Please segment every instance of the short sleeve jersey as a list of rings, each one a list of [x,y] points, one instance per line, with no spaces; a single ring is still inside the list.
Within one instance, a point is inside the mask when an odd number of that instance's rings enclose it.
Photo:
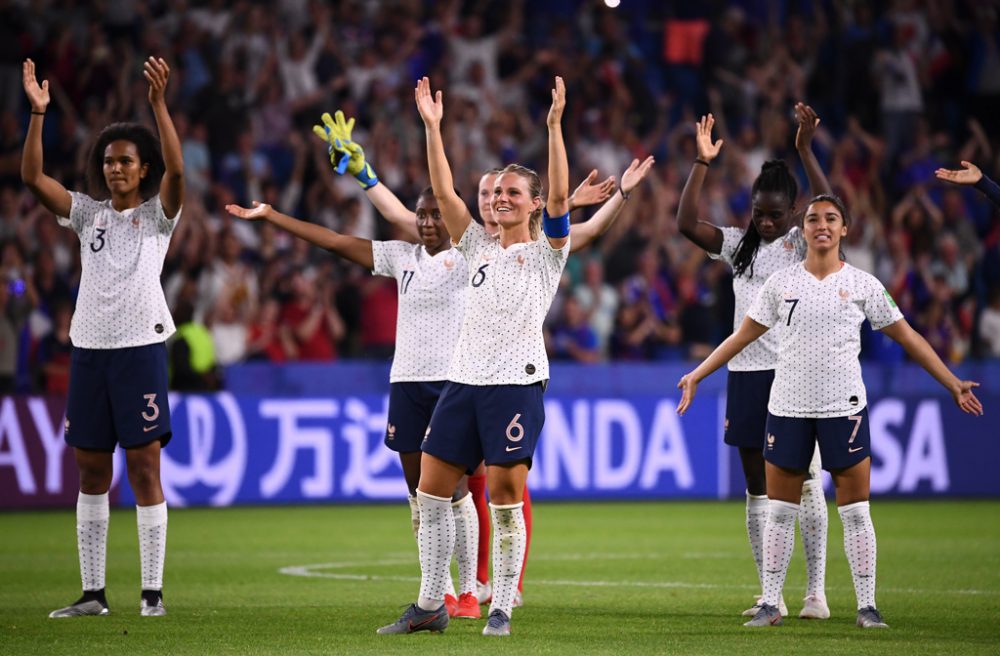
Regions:
[[[768,327],[779,326],[778,359],[768,407],[770,414],[787,417],[825,418],[851,415],[866,407],[867,401],[859,360],[861,324],[867,319],[874,330],[880,330],[902,319],[902,314],[889,294],[875,277],[845,263],[840,270],[819,280],[807,271],[801,262],[776,273],[768,279],[748,313],[752,319]]]
[[[459,340],[452,359],[449,380],[470,385],[525,385],[549,379],[549,369],[542,328],[569,254],[569,240],[560,250],[553,249],[546,238],[502,248],[498,239],[489,235],[481,225],[471,221],[456,248],[465,255],[468,268],[468,298]]]
[[[71,324],[70,337],[74,346],[91,349],[117,349],[163,342],[174,333],[175,327],[164,296],[160,276],[171,236],[180,215],[166,217],[158,194],[133,209],[117,212],[109,200],[99,201],[79,192],[71,192],[70,217],[58,217],[61,226],[73,228],[80,240],[82,274],[77,302]]]
[[[447,379],[453,350],[458,339],[464,313],[468,277],[465,259],[457,249],[452,248],[430,256],[422,245],[398,241],[373,241],[372,246],[374,263],[373,274],[395,278],[397,282],[398,300],[395,353],[390,374],[390,382],[438,381]]]
[[[794,226],[785,236],[768,243],[761,243],[753,263],[753,276],[748,278],[749,270],[742,276],[734,277],[733,284],[735,303],[733,322],[733,332],[737,330],[766,280],[775,272],[803,260],[805,256],[805,245],[800,229]],[[731,360],[727,368],[732,371],[756,371],[773,369],[777,360],[777,331],[769,331]],[[719,254],[708,254],[714,259],[721,259],[731,266],[739,243],[747,231],[733,227],[722,227],[723,244]]]

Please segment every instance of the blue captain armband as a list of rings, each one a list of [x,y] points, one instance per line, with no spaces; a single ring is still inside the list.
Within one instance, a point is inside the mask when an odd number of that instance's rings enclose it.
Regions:
[[[555,239],[565,238],[569,236],[570,232],[570,224],[569,211],[562,215],[555,217],[550,217],[545,209],[543,209],[542,222],[543,232],[547,237]]]

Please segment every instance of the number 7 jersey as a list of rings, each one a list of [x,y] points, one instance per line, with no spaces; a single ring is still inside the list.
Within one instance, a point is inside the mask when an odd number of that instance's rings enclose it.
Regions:
[[[877,331],[902,319],[903,315],[881,283],[873,276],[844,262],[840,270],[819,280],[798,263],[774,273],[766,282],[746,315],[753,320],[774,330],[778,338],[778,359],[768,407],[770,414],[786,417],[825,418],[852,415],[868,405],[859,361],[861,324],[867,319]]]

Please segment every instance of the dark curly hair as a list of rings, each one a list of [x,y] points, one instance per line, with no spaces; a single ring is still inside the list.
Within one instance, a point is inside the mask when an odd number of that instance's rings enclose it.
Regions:
[[[107,146],[111,143],[118,140],[128,141],[135,144],[141,164],[148,164],[147,176],[140,181],[139,192],[144,201],[158,194],[160,184],[165,171],[165,165],[162,155],[160,141],[154,133],[146,127],[136,123],[119,122],[110,124],[101,131],[93,145],[87,160],[86,179],[89,194],[95,199],[102,200],[111,197],[103,172],[104,153]]]
[[[754,181],[751,190],[751,199],[761,192],[777,192],[787,196],[789,209],[793,206],[798,193],[798,183],[784,160],[776,159],[767,161],[762,165],[760,173]],[[738,244],[733,257],[734,276],[742,276],[749,270],[748,278],[753,278],[753,264],[761,242],[761,237],[752,219],[743,237]]]

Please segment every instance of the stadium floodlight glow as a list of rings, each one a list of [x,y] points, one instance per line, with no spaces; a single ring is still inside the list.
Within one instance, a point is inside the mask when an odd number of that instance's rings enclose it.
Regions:
[[[605,0],[605,3],[607,7],[611,8],[615,8],[619,6],[620,2],[620,0]]]

